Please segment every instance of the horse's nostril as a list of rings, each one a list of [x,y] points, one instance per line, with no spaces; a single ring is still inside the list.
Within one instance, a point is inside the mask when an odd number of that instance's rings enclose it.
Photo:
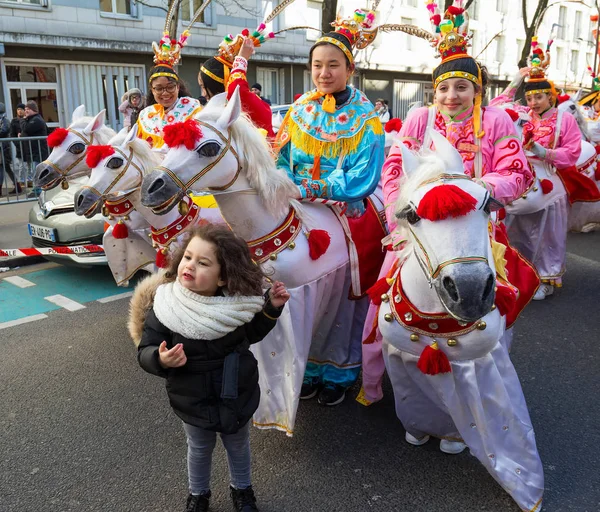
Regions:
[[[82,206],[84,199],[83,195],[81,194],[80,193],[77,197],[77,206],[80,207]]]
[[[486,301],[486,300],[490,295],[492,292],[494,285],[494,278],[491,274],[487,279],[485,288],[482,295],[482,301]]]
[[[148,190],[148,194],[152,194],[156,192],[162,188],[165,184],[163,179],[161,178],[157,178],[151,185]]]
[[[49,170],[46,168],[45,168],[40,172],[39,177],[41,179],[43,179],[47,177],[49,173]]]
[[[443,286],[449,295],[451,299],[455,302],[457,302],[459,298],[455,283],[454,282],[450,277],[444,277],[443,282],[442,281]]]

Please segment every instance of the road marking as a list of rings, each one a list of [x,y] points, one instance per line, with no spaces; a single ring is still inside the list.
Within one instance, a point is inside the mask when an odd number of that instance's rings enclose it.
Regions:
[[[132,296],[134,292],[127,292],[103,298],[97,300],[97,302],[102,303],[106,303],[122,299],[123,298],[127,298]]]
[[[35,321],[40,320],[47,318],[47,315],[43,314],[39,314],[37,315],[33,315],[10,321],[0,323],[0,330],[3,329]]]
[[[30,281],[19,276],[11,276],[3,279],[3,280],[12,284],[20,288],[26,288],[34,286],[36,286],[36,284]]]
[[[87,307],[66,297],[62,295],[51,295],[53,296],[44,297],[44,299],[61,307],[70,311],[75,311],[87,308]]]

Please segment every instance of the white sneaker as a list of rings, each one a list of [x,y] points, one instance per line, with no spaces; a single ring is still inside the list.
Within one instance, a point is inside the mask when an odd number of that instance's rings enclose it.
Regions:
[[[443,439],[440,442],[440,450],[445,453],[450,454],[458,454],[465,450],[467,446],[465,443],[457,441],[451,441]]]
[[[541,284],[534,296],[532,300],[543,300],[548,296],[553,294],[554,288],[552,285],[546,284]]]
[[[406,432],[405,436],[405,440],[410,444],[416,446],[420,446],[428,442],[430,438],[429,434],[419,439],[413,436],[408,432]]]

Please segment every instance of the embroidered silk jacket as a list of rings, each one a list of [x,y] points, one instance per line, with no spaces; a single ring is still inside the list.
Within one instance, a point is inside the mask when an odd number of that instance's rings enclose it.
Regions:
[[[201,106],[198,100],[190,97],[183,97],[178,99],[176,103],[169,110],[165,111],[163,106],[157,104],[149,106],[140,112],[137,123],[138,127],[138,136],[146,141],[156,149],[160,148],[164,145],[163,134],[164,127],[171,124],[185,121],[201,110]]]
[[[278,167],[284,169],[299,188],[303,198],[326,198],[350,203],[360,201],[373,193],[379,183],[384,155],[384,131],[373,105],[361,91],[348,86],[345,91],[336,94],[336,105],[333,114],[323,111],[323,98],[309,99],[315,94],[314,90],[306,93],[294,103],[284,120],[277,136],[278,158]]]
[[[492,191],[493,196],[499,201],[505,204],[519,197],[527,189],[533,178],[529,165],[511,119],[507,113],[496,107],[484,107],[482,111],[482,128],[485,135],[476,141],[482,152],[482,166],[481,179]],[[465,174],[475,178],[475,154],[474,147],[475,141],[473,125],[473,107],[452,117],[440,111],[436,112],[434,129],[445,136],[461,155],[465,166]],[[400,148],[396,145],[391,150],[384,164],[382,174],[382,183],[388,223],[391,233],[396,225],[394,206],[399,192],[399,179],[402,173],[402,160]],[[405,121],[399,134],[399,140],[415,151],[420,148],[424,139],[428,121],[429,109],[435,107],[423,107],[414,111]]]

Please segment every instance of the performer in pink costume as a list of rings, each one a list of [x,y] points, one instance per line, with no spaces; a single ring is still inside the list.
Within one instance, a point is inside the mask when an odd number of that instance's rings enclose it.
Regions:
[[[411,113],[402,126],[398,139],[413,150],[431,146],[431,140],[425,135],[428,125],[446,137],[462,156],[465,166],[465,173],[487,188],[498,202],[507,203],[522,195],[532,181],[533,176],[511,119],[507,113],[496,107],[481,107],[481,100],[484,96],[487,83],[487,70],[464,52],[457,58],[442,56],[442,62],[433,72],[435,95],[434,106],[418,108]],[[363,384],[362,403],[374,402],[382,399],[381,384],[385,368],[382,353],[382,340],[379,331],[373,328],[377,307],[371,302],[363,334]],[[394,251],[398,249],[404,236],[396,230],[394,207],[399,191],[399,181],[402,171],[402,160],[400,146],[393,146],[384,164],[381,177],[387,220],[391,238],[386,257],[380,273],[380,278],[388,276],[397,257]]]
[[[534,37],[532,44],[533,56],[531,60],[532,67],[522,69],[501,96],[493,101],[498,102],[512,102],[519,87],[525,78],[529,77],[524,86],[528,106],[524,108],[531,120],[523,126],[523,144],[528,153],[528,158],[534,167],[544,166],[552,173],[575,165],[581,152],[581,133],[574,117],[567,112],[560,113],[555,106],[557,95],[553,83],[546,78],[545,70],[549,64],[548,46],[545,55]],[[561,287],[566,261],[567,222],[569,209],[569,203],[566,191],[557,195],[555,190],[554,200],[541,210],[531,214],[510,216],[507,220],[508,232],[512,244],[534,264],[543,283],[534,296],[534,300],[542,300],[553,293],[555,287]]]

